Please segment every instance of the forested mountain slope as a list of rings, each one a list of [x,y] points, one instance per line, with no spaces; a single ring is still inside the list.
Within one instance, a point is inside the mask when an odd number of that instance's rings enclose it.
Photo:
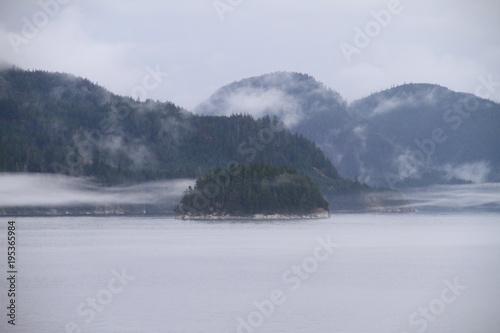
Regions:
[[[299,134],[295,134],[285,128],[278,118],[266,116],[255,120],[250,115],[213,116],[193,114],[173,104],[151,101],[141,102],[113,94],[86,79],[78,78],[67,74],[9,69],[0,71],[0,172],[54,173],[90,177],[106,185],[114,185],[175,178],[195,178],[216,167],[225,167],[230,163],[247,164],[255,161],[294,169],[309,176],[319,183],[325,196],[332,202],[334,196],[347,195],[356,197],[341,204],[342,200],[338,200],[330,207],[340,209],[363,209],[365,205],[364,194],[378,192],[358,182],[340,177],[337,170],[316,145]]]
[[[500,144],[500,104],[469,94],[459,93],[433,84],[406,84],[382,91],[348,104],[340,95],[308,75],[298,73],[278,72],[240,80],[222,87],[207,100],[193,110],[199,114],[230,115],[245,109],[254,115],[276,115],[282,118],[292,131],[303,135],[314,142],[337,167],[341,176],[359,179],[372,185],[396,187],[469,182],[500,182],[500,155],[497,148]]]

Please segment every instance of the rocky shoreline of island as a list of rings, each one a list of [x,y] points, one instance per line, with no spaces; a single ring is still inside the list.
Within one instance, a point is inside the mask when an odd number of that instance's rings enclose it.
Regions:
[[[309,214],[282,214],[278,213],[272,214],[263,214],[243,215],[221,214],[215,214],[217,213],[209,214],[198,215],[192,214],[178,214],[174,217],[177,219],[186,220],[285,220],[308,219],[326,219],[330,217],[330,213],[326,210],[322,209],[318,209],[314,212]]]

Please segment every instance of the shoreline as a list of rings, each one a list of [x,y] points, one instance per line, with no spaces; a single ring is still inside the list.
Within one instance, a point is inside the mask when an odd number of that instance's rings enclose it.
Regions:
[[[256,214],[247,216],[243,216],[224,214],[225,215],[209,214],[201,215],[177,214],[172,210],[166,210],[161,207],[140,205],[129,205],[125,206],[101,204],[96,206],[84,207],[24,207],[0,208],[0,216],[22,217],[23,216],[128,216],[163,215],[170,216],[175,215],[175,219],[188,220],[228,220],[232,219],[241,220],[255,220],[259,219],[263,220],[310,219],[325,219],[329,218],[331,214],[369,214],[376,213],[391,214],[414,213],[419,211],[411,206],[393,207],[380,207],[368,209],[352,209],[328,211],[319,211],[308,214]]]
[[[309,219],[326,219],[330,218],[330,213],[324,210],[313,213],[301,215],[291,214],[256,214],[245,216],[225,214],[224,215],[214,214],[197,215],[181,214],[183,215],[178,214],[174,217],[177,219],[184,220],[286,220]]]

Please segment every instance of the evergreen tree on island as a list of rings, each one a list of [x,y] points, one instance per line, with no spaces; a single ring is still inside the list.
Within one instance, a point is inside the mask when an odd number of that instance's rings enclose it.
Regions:
[[[215,168],[197,180],[194,189],[190,187],[185,191],[180,203],[176,208],[177,216],[181,218],[226,217],[274,216],[278,215],[288,217],[323,217],[328,216],[328,203],[322,196],[318,185],[305,175],[299,173],[295,170],[284,167],[277,167],[269,164],[259,163],[237,166],[232,169]]]

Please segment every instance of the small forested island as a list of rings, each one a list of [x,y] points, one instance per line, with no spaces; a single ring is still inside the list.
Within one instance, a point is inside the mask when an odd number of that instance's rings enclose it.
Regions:
[[[281,219],[304,218],[329,218],[328,202],[322,197],[318,184],[314,182],[307,176],[299,173],[293,169],[261,163],[254,163],[247,165],[237,165],[233,168],[222,169],[218,168],[211,170],[197,180],[194,188],[189,187],[184,193],[179,205],[175,209],[177,218],[182,219]]]

